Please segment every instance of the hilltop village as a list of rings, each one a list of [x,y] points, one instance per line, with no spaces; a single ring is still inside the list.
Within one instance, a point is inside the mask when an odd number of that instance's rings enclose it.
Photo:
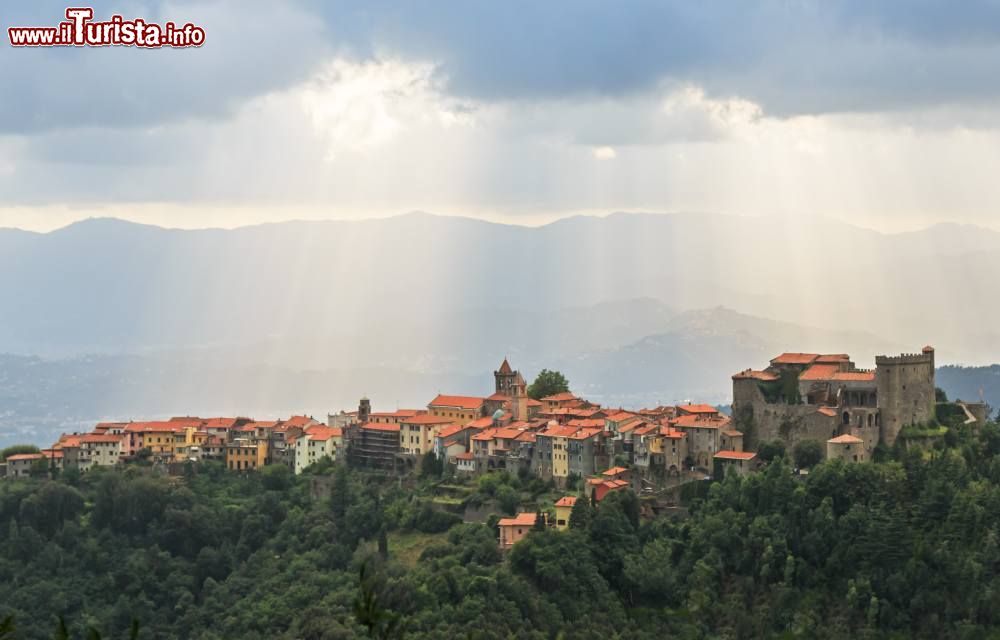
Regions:
[[[500,470],[551,480],[558,489],[583,488],[583,495],[596,502],[612,491],[629,487],[645,493],[692,478],[750,473],[759,466],[757,450],[762,443],[777,441],[789,447],[807,439],[823,442],[822,456],[860,463],[871,459],[876,447],[893,445],[910,430],[923,438],[936,423],[933,347],[925,347],[920,353],[877,357],[875,370],[857,369],[847,354],[785,353],[775,356],[763,370],[746,369],[732,376],[733,400],[731,416],[708,404],[686,404],[630,410],[603,407],[567,391],[531,399],[525,379],[505,358],[494,374],[492,394],[476,396],[438,394],[424,408],[374,412],[369,398],[362,398],[357,409],[328,415],[325,423],[308,416],[293,416],[285,420],[257,421],[243,417],[175,417],[168,420],[97,424],[91,433],[62,435],[48,450],[9,456],[4,471],[9,478],[51,470],[88,469],[140,460],[169,467],[207,460],[221,460],[231,472],[251,472],[268,465],[286,465],[297,474],[323,460],[391,474],[406,475],[433,461],[458,476],[473,476]],[[959,403],[964,423],[985,422],[987,409],[983,404]],[[534,514],[522,515],[500,523],[521,531]],[[557,514],[572,507],[573,495],[556,504]],[[555,524],[564,525],[569,515],[563,514]]]

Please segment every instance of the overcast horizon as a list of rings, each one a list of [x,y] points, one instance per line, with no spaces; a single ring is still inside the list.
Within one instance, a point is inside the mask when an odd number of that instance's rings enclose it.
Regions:
[[[572,215],[631,211],[698,211],[811,220],[825,217],[888,233],[919,229],[938,223],[973,224],[995,229],[1000,187],[992,170],[1000,156],[1000,88],[993,79],[1000,42],[1000,9],[988,2],[947,3],[779,2],[732,5],[674,2],[636,2],[628,12],[601,2],[395,5],[387,2],[154,2],[95,2],[95,20],[117,13],[159,21],[195,22],[206,30],[206,44],[197,49],[75,48],[0,48],[0,80],[16,98],[0,105],[0,226],[46,231],[86,217],[114,217],[175,228],[231,227],[293,219],[360,219],[423,211],[532,226]],[[55,25],[66,6],[49,0],[5,7],[5,25]]]

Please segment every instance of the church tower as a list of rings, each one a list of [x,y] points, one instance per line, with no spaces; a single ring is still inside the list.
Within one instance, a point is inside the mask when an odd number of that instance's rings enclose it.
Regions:
[[[498,370],[494,371],[495,383],[495,392],[499,394],[510,396],[512,395],[512,388],[515,383],[518,376],[518,372],[512,369],[507,359],[505,357]]]
[[[521,421],[526,421],[529,419],[528,414],[528,399],[526,388],[527,386],[525,381],[519,372],[514,372],[514,380],[511,385],[510,389],[511,401],[511,409],[514,420]]]
[[[369,422],[371,410],[370,400],[366,397],[364,397],[360,400],[358,412],[358,423],[363,425]]]

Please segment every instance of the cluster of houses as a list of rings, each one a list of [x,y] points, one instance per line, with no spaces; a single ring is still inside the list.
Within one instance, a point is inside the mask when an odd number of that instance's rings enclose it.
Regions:
[[[249,472],[267,465],[286,465],[297,473],[323,459],[401,474],[417,469],[430,454],[460,474],[472,475],[498,470],[530,473],[564,487],[569,484],[585,486],[600,498],[607,492],[634,482],[636,487],[650,486],[694,468],[745,473],[754,467],[755,455],[743,450],[743,435],[732,427],[730,418],[707,404],[688,404],[630,411],[606,408],[565,392],[538,399],[528,398],[526,381],[505,359],[495,374],[494,392],[487,396],[436,395],[425,408],[375,412],[365,397],[356,411],[329,414],[325,424],[307,415],[292,416],[286,420],[258,421],[243,417],[223,418],[177,417],[160,421],[103,422],[86,434],[64,434],[50,447],[38,453],[14,455],[7,458],[6,476],[26,476],[43,464],[50,469],[86,471],[95,466],[112,466],[138,458],[165,465],[219,459],[232,471]],[[623,465],[633,472],[626,482],[615,470]]]
[[[75,469],[84,472],[96,466],[112,466],[134,460],[145,459],[153,463],[169,464],[214,460],[223,461],[228,469],[235,471],[252,471],[269,464],[284,464],[298,472],[323,458],[336,459],[342,440],[342,429],[330,427],[308,416],[293,416],[286,420],[258,421],[241,417],[204,418],[185,416],[159,421],[102,422],[88,434],[63,434],[52,446],[37,453],[27,453],[7,456],[5,473],[9,477],[24,477],[41,467],[53,470]]]

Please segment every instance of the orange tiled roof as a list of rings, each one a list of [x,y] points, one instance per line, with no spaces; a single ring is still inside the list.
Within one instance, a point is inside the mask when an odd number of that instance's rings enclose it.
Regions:
[[[720,433],[729,437],[743,437],[743,433],[737,430],[724,430]]]
[[[827,440],[828,443],[841,444],[857,444],[864,443],[862,439],[849,434],[845,434],[840,436]]]
[[[486,400],[493,401],[507,402],[511,401],[512,397],[498,392],[487,397]]]
[[[381,431],[400,432],[400,424],[382,423],[374,423],[370,422],[361,426],[361,428],[367,430]]]
[[[451,425],[443,427],[439,430],[437,435],[442,438],[447,438],[457,434],[463,431],[468,428],[468,425]]]
[[[585,440],[600,435],[603,431],[603,427],[580,428],[576,433],[567,436],[571,439],[578,440]]]
[[[683,415],[669,421],[674,427],[702,428],[723,428],[728,426],[732,420],[727,416]]]
[[[848,354],[823,354],[818,356],[815,362],[818,363],[832,363],[849,362],[850,358]]]
[[[530,398],[527,401],[527,406],[542,406],[543,403],[541,401]]]
[[[607,416],[606,420],[614,422],[619,422],[626,419],[638,417],[633,414],[628,412],[620,411]]]
[[[691,414],[717,414],[718,410],[714,406],[706,404],[690,404],[686,405],[679,405],[676,407],[678,411],[682,411]]]
[[[223,429],[234,427],[239,418],[219,417],[209,418],[204,421],[204,428]]]
[[[446,395],[440,394],[430,402],[428,406],[456,407],[462,409],[470,410],[480,408],[484,402],[484,398],[478,397],[451,395]]]
[[[159,421],[131,422],[125,428],[126,432],[148,433],[149,432],[176,432],[183,429],[184,425],[179,421]]]
[[[321,441],[325,441],[331,438],[338,438],[342,437],[342,429],[319,426],[317,425],[309,428],[305,431],[312,440]]]
[[[747,369],[731,376],[734,379],[753,379],[763,381],[774,381],[779,379],[779,376],[766,371],[756,371],[751,369]]]
[[[498,525],[501,526],[533,526],[535,523],[537,518],[537,514],[533,512],[523,512],[512,518],[504,518],[499,520]]]
[[[838,414],[833,408],[827,407],[820,407],[817,412],[830,417],[834,417]]]
[[[564,496],[554,503],[556,507],[573,507],[578,499],[576,496]]]
[[[727,451],[720,451],[713,456],[715,459],[732,460],[753,460],[756,456],[755,452],[737,451]]]
[[[471,460],[475,458],[472,452],[461,452],[463,453],[456,454],[453,458],[460,460]]]
[[[660,428],[660,434],[661,436],[673,439],[680,439],[686,437],[686,432],[680,431],[673,429],[669,426],[665,426]]]
[[[6,461],[36,460],[44,458],[44,455],[41,453],[27,453],[25,454],[17,454],[11,455],[6,457]]]
[[[401,424],[425,425],[450,424],[451,420],[444,417],[435,416],[428,414],[420,414],[402,420]]]
[[[801,353],[787,352],[775,357],[771,360],[771,364],[810,364],[818,358],[820,354],[810,353]]]
[[[426,413],[426,410],[410,409],[398,409],[392,412],[371,412],[370,417],[391,418],[407,418]]]
[[[606,470],[601,474],[604,476],[616,476],[629,470],[623,467],[616,466]]]
[[[542,401],[547,402],[561,402],[575,400],[579,399],[572,393],[570,392],[563,392],[556,394],[552,395],[542,398]]]
[[[122,436],[118,435],[89,434],[81,437],[80,440],[81,443],[118,443],[122,441]]]
[[[834,374],[841,370],[838,364],[813,364],[799,376],[799,380],[806,381],[832,380]]]

